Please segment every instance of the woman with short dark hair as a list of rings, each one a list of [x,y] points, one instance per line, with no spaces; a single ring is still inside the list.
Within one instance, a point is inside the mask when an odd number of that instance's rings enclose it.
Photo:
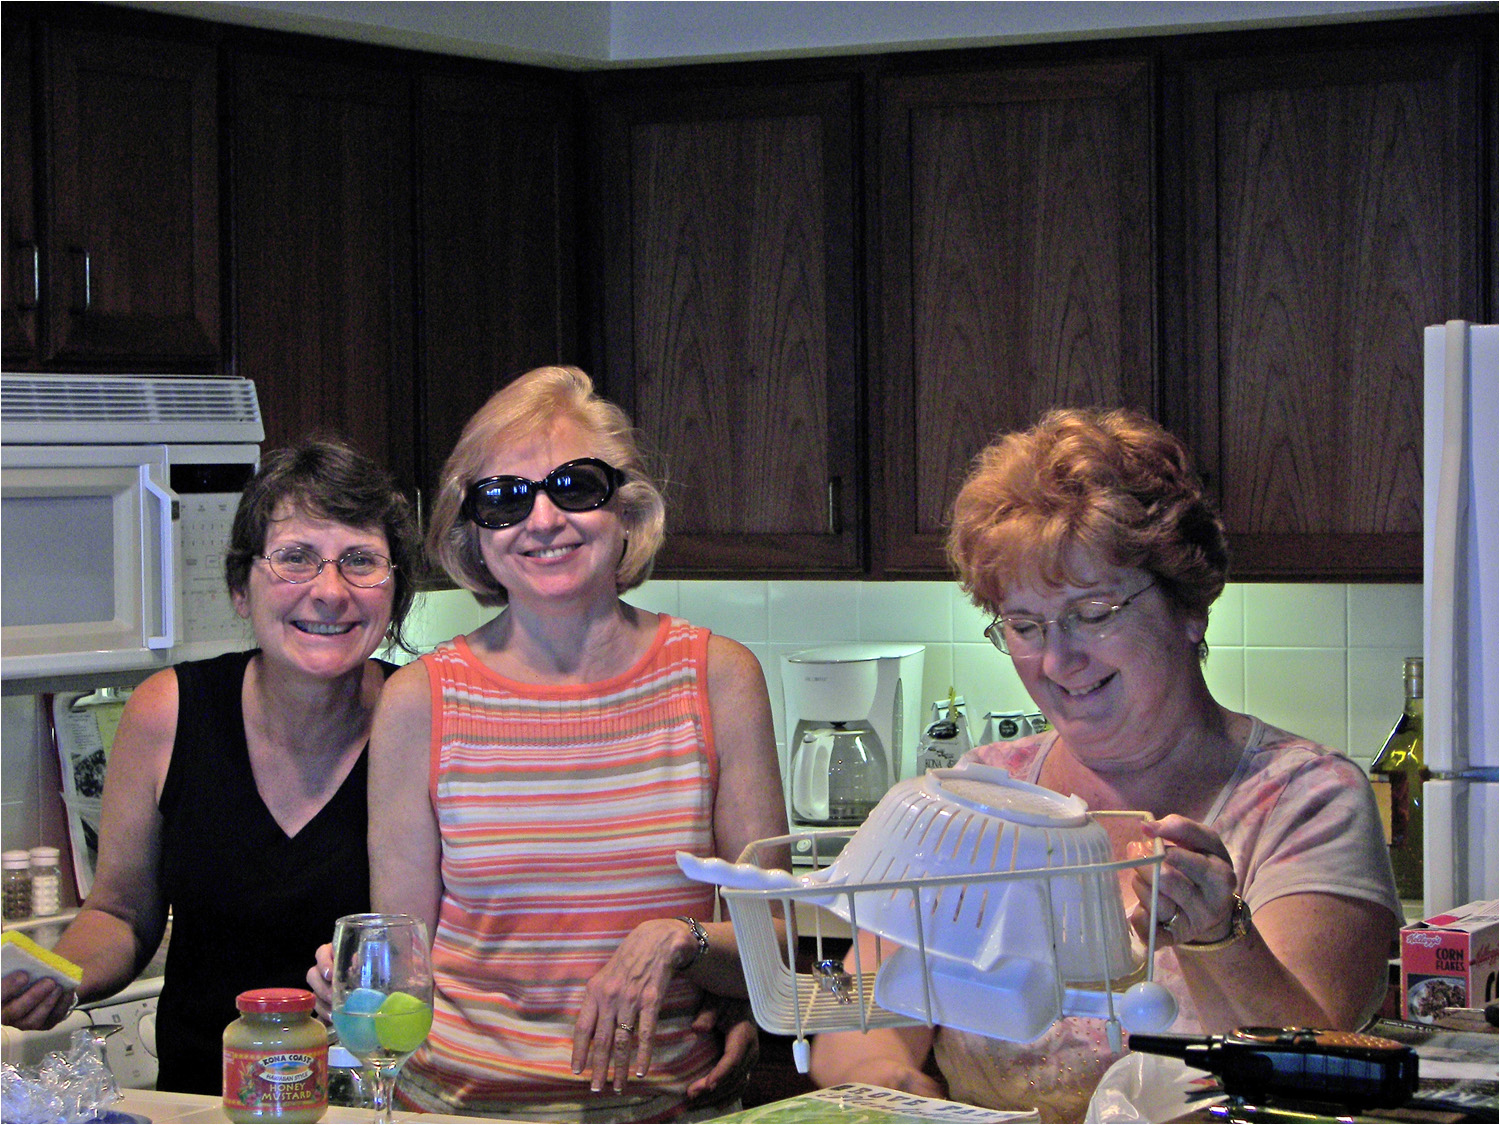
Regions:
[[[370,459],[336,442],[310,441],[270,453],[240,499],[226,559],[226,576],[235,608],[252,626],[257,648],[159,671],[134,690],[124,710],[107,765],[97,870],[88,900],[58,942],[57,951],[84,969],[76,997],[50,980],[33,983],[19,973],[4,981],[4,1020],[23,1028],[52,1027],[79,999],[102,999],[132,981],[156,951],[171,913],[172,929],[156,1020],[159,1089],[217,1095],[222,1087],[222,1031],[236,1017],[235,996],[248,988],[304,986],[307,966],[339,916],[368,910],[366,747],[377,700],[394,666],[371,658],[384,642],[397,639],[412,599],[420,541],[408,506],[387,474]]]

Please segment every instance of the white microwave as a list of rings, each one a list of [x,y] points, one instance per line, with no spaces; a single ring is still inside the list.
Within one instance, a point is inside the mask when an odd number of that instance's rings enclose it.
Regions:
[[[8,694],[28,681],[145,671],[250,645],[249,631],[233,610],[224,585],[223,554],[240,494],[256,468],[264,432],[252,382],[229,377],[4,374],[0,379],[0,673]]]

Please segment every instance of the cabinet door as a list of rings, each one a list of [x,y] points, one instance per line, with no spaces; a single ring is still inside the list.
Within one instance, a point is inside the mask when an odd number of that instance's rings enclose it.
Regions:
[[[880,352],[874,365],[884,404],[874,467],[877,522],[884,534],[879,569],[888,576],[946,573],[943,545],[947,513],[974,455],[999,432],[1027,425],[1055,404],[1154,407],[1153,244],[1150,214],[1153,174],[1151,67],[1147,61],[1128,59],[970,73],[889,77],[880,88],[880,235],[882,276]]]
[[[47,97],[51,162],[46,306],[52,354],[64,364],[197,371],[216,371],[220,355],[220,273],[216,51],[210,45],[54,27],[48,30]]]
[[[3,217],[3,258],[0,262],[0,276],[3,280],[3,300],[0,304],[0,337],[6,370],[26,366],[37,354],[42,265],[35,210],[34,119],[32,100],[32,24],[12,17],[6,11],[0,45],[3,50],[3,149],[0,153],[3,164]]]
[[[1454,317],[1482,319],[1480,222],[1477,197],[1475,43],[1428,41],[1382,47],[1189,63],[1183,71],[1185,270],[1180,300],[1182,348],[1168,358],[1169,416],[1187,434],[1219,492],[1236,577],[1373,577],[1414,582],[1422,569],[1422,328]]]
[[[430,489],[468,418],[492,393],[526,370],[550,363],[578,364],[576,295],[576,160],[574,102],[564,82],[426,75],[421,80],[418,133],[421,190],[418,221],[419,381],[423,415],[418,479]]]
[[[338,434],[393,470],[403,487],[414,486],[415,406],[413,379],[411,131],[409,79],[403,74],[321,60],[248,54],[235,62],[234,219],[237,373],[256,381],[270,448],[310,433]]]
[[[663,453],[669,485],[668,540],[657,570],[677,576],[858,574],[862,523],[856,442],[861,416],[855,340],[852,98],[849,83],[834,80],[763,88],[674,86],[645,93],[611,90],[601,110],[599,171],[605,386]]]

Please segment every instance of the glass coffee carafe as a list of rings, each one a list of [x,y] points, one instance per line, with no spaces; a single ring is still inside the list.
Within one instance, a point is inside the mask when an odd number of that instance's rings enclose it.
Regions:
[[[794,819],[802,824],[838,826],[859,825],[880,801],[891,783],[887,755],[877,734],[868,724],[833,722],[827,727],[805,728],[793,754],[792,810]]]

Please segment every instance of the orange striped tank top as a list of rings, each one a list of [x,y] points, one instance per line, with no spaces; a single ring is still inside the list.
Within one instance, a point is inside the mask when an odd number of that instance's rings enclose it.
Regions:
[[[601,1121],[657,1118],[670,1113],[691,1081],[709,1070],[720,1052],[716,1040],[690,1029],[699,1005],[698,989],[684,977],[674,978],[664,1002],[649,1074],[619,1094],[589,1092],[590,1073],[571,1073],[572,1035],[587,983],[637,924],[650,918],[712,915],[713,888],[686,879],[675,864],[675,851],[713,855],[712,816],[717,773],[706,683],[707,631],[663,615],[650,651],[619,678],[588,685],[531,685],[504,679],[481,664],[461,636],[423,657],[432,691],[431,793],[442,835],[442,896],[434,942],[435,1020],[427,1045],[403,1070],[402,1100],[423,1109]]]

